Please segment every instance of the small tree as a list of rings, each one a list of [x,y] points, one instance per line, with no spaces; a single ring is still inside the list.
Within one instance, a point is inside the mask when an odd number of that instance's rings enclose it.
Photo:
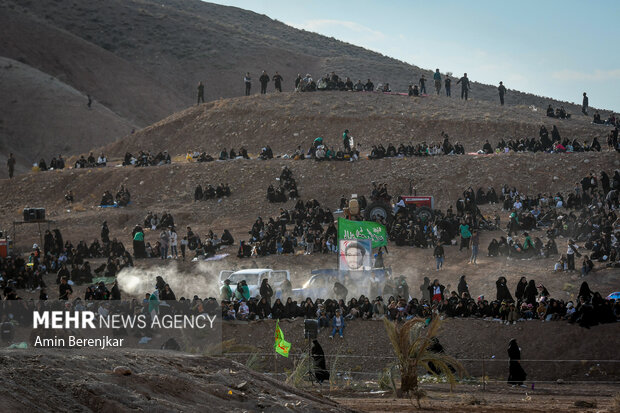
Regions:
[[[441,323],[436,316],[425,329],[425,319],[415,318],[400,324],[384,319],[384,324],[394,352],[398,359],[398,365],[400,369],[401,381],[400,391],[402,395],[415,395],[419,407],[422,394],[419,389],[418,378],[419,367],[432,374],[437,375],[436,370],[446,376],[452,388],[456,382],[456,374],[462,376],[465,371],[462,365],[454,358],[445,354],[432,352],[429,348],[432,343],[432,339],[437,336]]]

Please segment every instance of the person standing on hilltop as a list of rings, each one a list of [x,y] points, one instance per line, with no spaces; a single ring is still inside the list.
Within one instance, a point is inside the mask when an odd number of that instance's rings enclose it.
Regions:
[[[469,100],[468,99],[468,92],[470,89],[470,83],[466,73],[464,73],[464,76],[460,78],[457,82],[457,86],[460,82],[461,84],[461,89],[462,87],[461,94],[461,99]]]
[[[345,129],[344,133],[343,134],[343,144],[345,152],[345,154],[349,154],[351,151],[351,137],[348,129]]]
[[[589,100],[587,96],[586,92],[583,93],[582,109],[582,113],[587,116],[588,115],[587,111],[589,103]]]
[[[500,81],[498,89],[500,101],[500,103],[503,107],[504,103],[504,95],[506,94],[507,90],[503,84],[503,83],[504,82]]]
[[[248,71],[244,77],[245,89],[245,96],[249,96],[250,95],[251,87],[251,77],[249,72]]]
[[[441,75],[438,68],[437,68],[435,73],[434,74],[433,79],[434,77],[434,82],[437,95],[441,94],[440,93],[441,87]]]
[[[301,82],[302,78],[300,74],[298,74],[296,79],[295,80],[295,89],[296,91],[298,87],[300,82]]]
[[[266,94],[266,90],[268,82],[270,81],[270,77],[267,75],[266,71],[263,70],[262,74],[259,79],[261,86],[260,94]]]
[[[420,94],[426,94],[426,90],[425,85],[426,80],[424,75],[423,74],[419,80],[420,90]]]
[[[9,179],[12,179],[14,175],[14,169],[16,162],[15,157],[14,159],[13,153],[10,153],[9,157],[7,161],[8,171],[9,175]]]
[[[88,98],[87,104],[87,106],[90,110],[92,103],[92,99],[90,95],[88,93],[87,95],[87,100]]]
[[[282,88],[281,83],[283,81],[283,77],[276,71],[275,75],[272,78],[275,84],[275,88],[278,92],[282,92]]]
[[[448,75],[445,79],[444,82],[444,84],[446,92],[446,96],[449,97],[451,97],[451,80]]]
[[[203,104],[204,102],[204,86],[202,82],[203,81],[200,81],[197,87],[198,92],[197,101],[197,105],[201,103],[201,100]]]

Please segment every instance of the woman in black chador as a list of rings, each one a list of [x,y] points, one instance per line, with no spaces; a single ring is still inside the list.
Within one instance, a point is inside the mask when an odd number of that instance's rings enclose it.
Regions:
[[[329,380],[330,374],[327,370],[324,352],[319,342],[315,339],[312,346],[311,351],[312,358],[313,364],[313,372],[316,379],[319,383],[321,383],[326,380]]]
[[[527,375],[520,363],[521,355],[521,351],[515,339],[511,339],[509,345],[508,352],[509,360],[509,371],[508,384],[513,386],[518,385],[522,387],[526,387],[523,383],[525,380]]]

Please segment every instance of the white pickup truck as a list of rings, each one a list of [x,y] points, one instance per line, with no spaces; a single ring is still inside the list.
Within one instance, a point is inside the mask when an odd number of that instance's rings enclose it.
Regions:
[[[260,287],[263,279],[267,279],[274,292],[274,298],[276,295],[276,291],[282,290],[282,285],[286,279],[290,281],[290,272],[286,270],[258,269],[246,269],[238,271],[222,270],[219,277],[220,285],[224,285],[224,280],[229,279],[230,281],[230,287],[234,293],[239,282],[245,280],[249,289],[251,298],[259,295]]]

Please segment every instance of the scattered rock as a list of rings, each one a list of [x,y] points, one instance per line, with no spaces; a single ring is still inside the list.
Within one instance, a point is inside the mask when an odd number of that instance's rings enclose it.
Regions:
[[[592,402],[581,400],[579,400],[574,402],[574,406],[576,407],[585,408],[596,408],[597,406],[598,405],[594,402]]]
[[[124,366],[118,366],[114,368],[113,372],[115,375],[124,376],[128,376],[132,374],[131,370],[128,367]]]

